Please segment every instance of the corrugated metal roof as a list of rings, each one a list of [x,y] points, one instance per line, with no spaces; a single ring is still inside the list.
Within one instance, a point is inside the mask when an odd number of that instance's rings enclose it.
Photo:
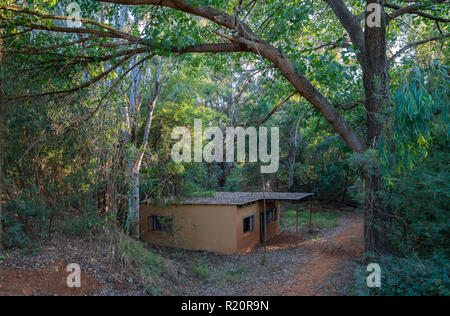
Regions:
[[[214,197],[187,198],[180,201],[180,204],[195,205],[243,205],[255,202],[264,199],[268,200],[291,201],[298,201],[314,195],[311,193],[291,193],[269,192],[265,192],[263,195],[263,192],[216,192]]]

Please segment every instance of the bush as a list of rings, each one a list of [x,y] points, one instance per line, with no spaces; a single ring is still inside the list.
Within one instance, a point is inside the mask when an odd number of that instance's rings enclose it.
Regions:
[[[382,274],[381,288],[377,289],[369,289],[366,284],[366,280],[368,275],[364,266],[359,267],[356,272],[357,280],[354,287],[351,292],[355,295],[374,296],[446,296],[450,295],[450,282],[448,276],[450,265],[447,260],[437,257],[423,260],[416,258],[381,257],[377,259],[371,259],[380,265]]]
[[[424,256],[431,256],[437,251],[441,251],[445,253],[450,247],[450,241],[447,234],[450,230],[450,219],[449,214],[450,206],[449,202],[450,198],[450,166],[448,162],[450,158],[448,148],[442,152],[435,152],[421,165],[417,167],[408,175],[401,178],[397,181],[390,197],[390,205],[393,207],[395,219],[394,241],[396,246],[402,253],[407,254],[414,252]]]
[[[98,214],[97,212],[90,210],[87,217],[67,217],[62,220],[57,226],[57,230],[69,235],[78,236],[84,235],[90,232],[96,232],[96,231],[107,227],[108,222],[114,222],[113,214],[107,215]]]
[[[448,296],[450,292],[450,285],[448,274],[450,267],[448,253],[450,244],[448,236],[449,228],[450,170],[448,162],[450,158],[448,146],[443,146],[437,151],[433,151],[425,162],[416,167],[408,174],[395,179],[393,188],[388,196],[387,202],[392,208],[394,214],[393,223],[393,241],[398,257],[381,257],[370,261],[380,264],[382,271],[382,287],[378,289],[368,289],[366,282],[367,273],[364,266],[357,269],[357,282],[354,289],[356,294],[363,295],[382,295],[386,296],[397,295],[422,296]]]
[[[340,161],[333,161],[326,164],[323,168],[319,169],[318,174],[317,185],[315,189],[315,192],[319,198],[327,199],[334,198],[338,196],[342,196],[346,188],[347,183],[346,182],[346,174],[349,168],[348,163]]]
[[[22,194],[18,195],[15,200],[7,200],[3,216],[1,219],[5,228],[4,243],[7,248],[18,247],[24,246],[26,244],[31,240],[27,233],[32,233],[28,224],[28,220],[32,218],[36,218],[43,222],[46,213],[46,209],[42,201],[34,198],[35,192],[31,190],[25,190]]]

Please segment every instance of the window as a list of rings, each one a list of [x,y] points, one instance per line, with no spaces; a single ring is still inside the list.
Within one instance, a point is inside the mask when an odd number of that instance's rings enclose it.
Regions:
[[[243,223],[244,233],[251,232],[254,230],[254,215],[247,217],[243,219]]]
[[[269,223],[277,220],[277,208],[270,208],[266,211],[267,213],[267,223]]]
[[[150,219],[150,223],[151,231],[156,232],[164,232],[172,234],[173,232],[173,218],[170,216],[151,216]]]

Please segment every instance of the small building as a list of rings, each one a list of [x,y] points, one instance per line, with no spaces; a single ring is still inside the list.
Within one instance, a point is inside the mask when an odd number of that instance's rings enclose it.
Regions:
[[[234,193],[226,192],[218,192],[212,197],[193,198],[185,199],[166,208],[161,208],[151,204],[142,204],[140,210],[140,235],[142,240],[164,245],[194,250],[203,250],[226,254],[244,254],[252,250],[255,246],[264,241],[265,232],[267,227],[267,240],[280,232],[280,201],[298,202],[314,195],[307,193],[239,192]],[[264,221],[264,202],[266,207],[266,221]]]

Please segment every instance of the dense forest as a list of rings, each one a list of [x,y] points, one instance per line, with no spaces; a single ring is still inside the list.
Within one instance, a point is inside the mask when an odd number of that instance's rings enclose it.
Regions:
[[[369,290],[365,284],[366,264],[355,270],[355,283],[351,288],[354,294],[373,295],[448,295],[450,175],[449,126],[449,5],[448,1],[356,0],[265,0],[109,0],[44,0],[22,1],[0,0],[0,246],[5,252],[36,247],[37,241],[61,232],[77,235],[105,237],[125,253],[131,246],[142,257],[134,264],[143,265],[142,244],[138,244],[140,204],[145,201],[163,204],[172,199],[206,196],[219,192],[245,192],[266,190],[276,192],[313,192],[318,204],[338,203],[355,208],[364,215],[365,263],[378,262],[383,268],[383,288]],[[177,126],[194,130],[194,120],[202,120],[203,128],[214,126],[225,132],[227,127],[279,127],[279,167],[276,173],[260,174],[261,162],[245,161],[227,162],[176,162],[172,159],[173,131]]]

